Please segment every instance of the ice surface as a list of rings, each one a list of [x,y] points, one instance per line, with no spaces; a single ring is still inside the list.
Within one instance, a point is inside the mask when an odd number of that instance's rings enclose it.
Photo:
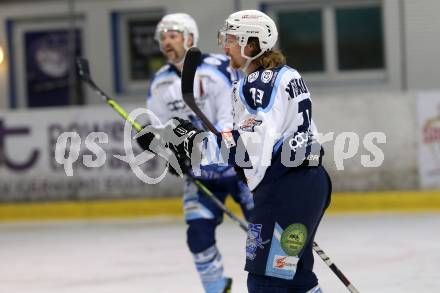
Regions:
[[[182,219],[161,218],[161,219],[57,222],[33,223],[0,223],[0,293],[175,293],[180,292],[203,293],[185,242],[185,226]],[[361,292],[388,293],[417,292],[440,292],[439,268],[440,260],[440,214],[369,214],[365,215],[333,215],[325,217],[315,240]],[[225,263],[226,273],[234,278],[233,293],[246,292],[246,274],[243,270],[244,261],[245,233],[232,222],[227,221],[218,228],[217,238]],[[327,266],[315,255],[315,270],[326,293],[348,292]]]

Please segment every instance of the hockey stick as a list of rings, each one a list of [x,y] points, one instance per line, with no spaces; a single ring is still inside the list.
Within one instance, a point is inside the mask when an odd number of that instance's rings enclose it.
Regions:
[[[201,52],[197,47],[192,47],[187,51],[183,67],[181,81],[182,96],[184,101],[190,108],[202,121],[206,128],[207,128],[213,133],[217,136],[221,135],[220,134],[210,121],[199,108],[195,101],[194,96],[193,90],[195,74],[197,68],[200,63],[201,56]]]
[[[201,55],[201,51],[196,47],[192,47],[187,51],[184,62],[182,73],[182,95],[185,102],[198,116],[209,130],[216,135],[219,135],[219,133],[208,119],[198,107],[195,101],[193,90],[195,74],[197,68],[200,63]],[[316,242],[313,242],[313,249],[318,255],[329,267],[347,288],[351,293],[359,293],[359,292],[323,251]],[[234,221],[238,222],[243,229],[247,232],[247,225],[244,220],[241,220],[231,213],[227,213]],[[212,193],[201,188],[210,198],[216,198]],[[222,210],[226,210],[226,208],[219,200],[217,204]]]
[[[204,193],[207,196],[224,212],[230,217],[230,219],[239,224],[240,228],[241,227],[246,233],[248,229],[248,223],[244,220],[240,218],[239,218],[222,203],[210,190],[199,181],[193,178],[193,179],[195,183]]]
[[[82,81],[86,83],[97,93],[104,99],[106,103],[110,105],[120,116],[130,123],[135,128],[137,132],[141,132],[142,128],[137,122],[129,118],[129,116],[125,110],[114,100],[108,96],[105,92],[100,89],[93,80],[90,73],[88,60],[84,58],[78,58],[77,63],[78,71]],[[214,203],[235,222],[238,223],[243,230],[247,231],[247,223],[233,214],[229,209],[224,206],[222,202],[215,197],[209,189],[198,180],[194,178],[188,174],[188,175],[193,181]],[[206,119],[208,122],[210,121]]]
[[[116,101],[111,98],[104,92],[99,88],[93,80],[90,73],[89,64],[87,59],[80,57],[78,57],[76,61],[79,75],[82,81],[88,84],[105,102],[109,105],[123,118],[127,121],[134,127],[137,132],[141,132],[142,128],[137,122],[131,119],[126,111],[116,103]]]
[[[111,106],[119,115],[127,121],[135,128],[137,132],[141,132],[142,128],[138,123],[130,118],[128,114],[116,101],[111,98],[103,91],[99,88],[93,80],[90,73],[88,60],[81,57],[77,59],[77,63],[78,71],[82,81],[86,83],[97,93],[103,98],[105,102]],[[222,204],[222,202],[215,197],[210,190],[199,181],[188,174],[187,176],[191,178],[196,185],[221,209],[233,220],[239,224],[246,232],[247,229],[247,223],[237,217],[228,209]]]

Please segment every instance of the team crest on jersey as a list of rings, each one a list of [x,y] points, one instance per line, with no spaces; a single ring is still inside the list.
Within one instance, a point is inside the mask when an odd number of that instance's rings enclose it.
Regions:
[[[248,118],[240,125],[239,129],[246,132],[253,132],[255,131],[255,127],[260,125],[262,124],[262,120],[257,120],[254,118]]]
[[[273,76],[273,72],[270,70],[264,70],[261,76],[261,81],[264,83],[269,83]]]
[[[251,73],[248,77],[248,82],[251,83],[258,79],[259,75],[259,71],[258,71]]]
[[[225,132],[221,132],[221,134],[222,138],[225,143],[225,144],[228,149],[236,146],[236,143],[234,138],[232,132],[228,131],[223,131]]]
[[[246,245],[246,258],[250,260],[254,260],[256,256],[256,252],[258,248],[263,249],[264,249],[264,245],[268,243],[270,239],[263,241],[261,237],[262,224],[255,224],[249,223],[247,236]]]

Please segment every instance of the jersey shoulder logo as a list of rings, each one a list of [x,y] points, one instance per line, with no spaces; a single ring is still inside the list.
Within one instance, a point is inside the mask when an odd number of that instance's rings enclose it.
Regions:
[[[273,76],[273,71],[271,70],[264,70],[262,73],[261,77],[261,81],[264,83],[269,83],[271,80]]]
[[[258,71],[251,73],[248,77],[248,82],[251,83],[258,79],[259,75],[259,71]]]

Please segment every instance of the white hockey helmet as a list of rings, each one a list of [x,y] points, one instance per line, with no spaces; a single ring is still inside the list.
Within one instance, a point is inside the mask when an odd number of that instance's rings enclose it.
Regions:
[[[262,12],[257,10],[243,10],[231,14],[225,21],[224,27],[219,32],[218,37],[219,45],[223,45],[226,40],[226,35],[232,35],[236,36],[238,43],[241,47],[241,55],[248,60],[253,60],[257,58],[267,51],[272,49],[275,45],[278,37],[278,32],[275,23],[269,16]],[[247,44],[250,37],[254,37],[258,39],[261,50],[256,56],[253,57],[245,56],[244,49]]]
[[[194,19],[189,15],[185,13],[174,13],[172,14],[168,14],[163,17],[156,27],[155,36],[155,40],[161,44],[160,38],[162,33],[168,31],[178,31],[183,34],[184,42],[184,47],[187,51],[189,48],[187,44],[190,33],[193,35],[193,46],[197,46],[199,35],[198,28],[196,23]]]

